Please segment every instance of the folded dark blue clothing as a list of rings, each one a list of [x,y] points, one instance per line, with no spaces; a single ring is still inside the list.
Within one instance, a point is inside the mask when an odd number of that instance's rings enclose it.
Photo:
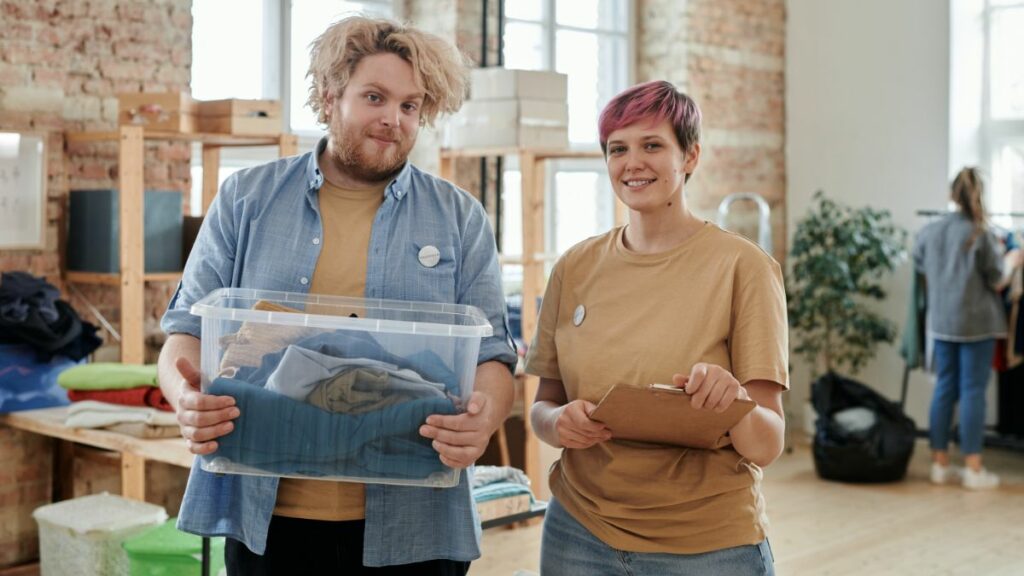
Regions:
[[[393,364],[400,369],[409,369],[418,373],[426,380],[443,384],[447,392],[454,396],[461,396],[458,377],[437,354],[429,351],[423,351],[404,356],[398,356],[387,351],[383,345],[369,333],[360,331],[338,330],[315,335],[293,343],[294,346],[341,358],[365,358]],[[233,377],[262,387],[277,368],[287,348],[264,356],[259,367],[244,367],[239,370]]]
[[[455,414],[456,408],[448,398],[427,398],[411,400],[381,410],[359,414],[332,413],[239,379],[218,378],[209,385],[209,394],[233,396],[240,412],[232,432],[218,439],[218,451],[205,458],[208,463],[221,458],[276,475],[297,475],[315,477],[377,478],[399,480],[420,480],[448,471],[431,445],[431,440],[420,436],[418,429],[430,414]]]

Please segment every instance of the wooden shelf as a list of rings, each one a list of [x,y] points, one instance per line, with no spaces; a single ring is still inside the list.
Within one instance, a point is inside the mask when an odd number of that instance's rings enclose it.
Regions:
[[[67,281],[79,284],[94,284],[116,286],[121,285],[121,274],[117,273],[101,273],[87,272],[67,271],[64,276]],[[166,273],[145,273],[143,276],[143,282],[176,282],[181,280],[182,272],[168,272]]]
[[[518,156],[521,176],[522,204],[522,255],[498,256],[502,265],[520,265],[523,269],[521,323],[522,337],[528,342],[532,338],[539,313],[536,303],[543,294],[546,286],[545,263],[553,258],[544,252],[545,194],[546,183],[545,170],[547,161],[565,159],[603,159],[605,155],[598,149],[586,150],[506,147],[502,148],[454,149],[440,149],[439,176],[451,182],[455,182],[455,159],[503,156]],[[528,417],[524,417],[524,470],[534,486],[541,486],[545,479],[540,463],[539,442],[530,425]],[[539,386],[539,379],[528,374],[523,381],[522,401],[527,413]],[[627,210],[621,202],[615,201],[615,224],[625,223]]]
[[[116,142],[118,147],[118,174],[117,178],[120,258],[118,274],[67,272],[65,276],[70,282],[116,286],[120,288],[121,344],[121,362],[141,365],[145,360],[144,326],[145,322],[144,287],[146,282],[179,281],[181,273],[144,274],[144,162],[146,141],[181,141],[202,143],[203,191],[202,213],[206,212],[217,192],[221,148],[232,146],[278,146],[281,158],[297,154],[297,136],[288,134],[276,136],[244,136],[221,134],[192,134],[147,130],[140,126],[121,126],[114,132],[70,132],[65,134],[65,142]]]
[[[199,142],[209,146],[226,147],[278,146],[283,138],[294,138],[294,135],[270,136],[247,136],[209,133],[184,133],[143,129],[143,139],[148,140],[177,141]],[[64,134],[67,142],[91,142],[114,141],[121,139],[121,131],[111,132],[71,132]]]
[[[539,159],[604,159],[604,153],[598,149],[559,149],[498,147],[500,148],[441,149],[440,154],[442,159],[494,157],[501,156],[518,156],[525,153]]]

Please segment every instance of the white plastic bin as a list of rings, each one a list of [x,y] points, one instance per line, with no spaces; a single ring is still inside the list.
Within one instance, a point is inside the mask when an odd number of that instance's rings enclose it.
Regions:
[[[202,469],[212,472],[437,487],[457,486],[460,472],[442,464],[429,439],[420,436],[419,428],[430,414],[459,414],[472,391],[481,339],[493,333],[485,314],[475,307],[448,304],[378,300],[231,288],[216,290],[192,306],[191,312],[202,317],[202,387],[206,393],[233,396],[241,413],[231,433],[218,439],[218,451],[201,459]]]
[[[121,545],[123,541],[165,521],[168,517],[163,507],[103,493],[50,504],[36,509],[33,514],[39,526],[41,576],[129,576],[129,564],[127,556]]]

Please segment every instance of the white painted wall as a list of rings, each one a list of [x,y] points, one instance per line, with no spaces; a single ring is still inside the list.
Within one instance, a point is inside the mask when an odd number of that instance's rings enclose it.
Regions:
[[[787,209],[788,237],[791,241],[798,220],[807,212],[812,194],[820,188],[829,196],[855,206],[867,205],[892,211],[895,221],[913,234],[924,222],[913,214],[919,208],[943,209],[948,195],[949,153],[949,6],[943,0],[788,0],[786,64]],[[876,359],[857,377],[893,399],[898,399],[904,365],[895,346],[882,346]],[[903,326],[911,267],[906,264],[886,283],[889,294],[879,311]],[[927,407],[932,388],[928,376],[916,371],[911,379],[908,411],[921,427],[927,426]],[[794,356],[789,406],[798,417],[809,394],[809,371],[801,359]]]

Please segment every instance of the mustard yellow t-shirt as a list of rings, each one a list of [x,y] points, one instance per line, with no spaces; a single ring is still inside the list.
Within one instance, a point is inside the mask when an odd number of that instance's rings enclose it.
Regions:
[[[695,362],[715,363],[731,371],[741,383],[767,379],[788,388],[786,302],[780,266],[767,254],[746,239],[706,222],[698,232],[670,251],[652,254],[634,253],[623,244],[623,227],[585,241],[570,249],[555,265],[543,300],[538,329],[527,358],[526,372],[563,382],[568,400],[584,399],[596,404],[615,383],[640,386],[670,382],[674,373],[688,374]],[[766,537],[767,520],[760,486],[762,470],[739,455],[731,446],[717,450],[690,449],[635,442],[612,440],[584,450],[564,449],[550,474],[551,491],[567,511],[607,545],[627,551],[691,554],[757,543]]]
[[[383,202],[384,186],[369,190],[349,190],[340,188],[325,181],[318,194],[322,226],[321,249],[310,287],[310,293],[342,296],[363,297],[365,293],[367,254],[373,222],[377,211]],[[280,481],[274,515],[332,521],[364,519],[365,515],[365,486],[358,483],[284,478]]]

